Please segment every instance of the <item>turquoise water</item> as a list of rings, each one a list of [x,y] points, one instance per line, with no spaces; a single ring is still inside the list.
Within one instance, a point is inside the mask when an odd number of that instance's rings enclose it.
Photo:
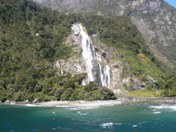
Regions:
[[[55,132],[80,131],[95,132],[99,131],[104,132],[110,131],[111,132],[176,132],[176,106],[162,105],[137,104],[136,104],[132,104],[128,105],[106,106],[103,107],[87,109],[86,107],[82,108],[47,108],[35,107],[13,106],[0,106],[0,132]]]

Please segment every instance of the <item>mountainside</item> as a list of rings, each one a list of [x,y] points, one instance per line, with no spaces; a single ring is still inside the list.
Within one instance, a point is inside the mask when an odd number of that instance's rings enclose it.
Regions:
[[[175,8],[170,6],[162,0],[51,0],[33,0],[41,5],[46,6],[58,11],[66,14],[79,13],[91,13],[100,15],[105,16],[126,16],[130,18],[132,22],[136,25],[138,29],[142,34],[145,39],[147,44],[157,58],[162,62],[163,62],[171,68],[174,68],[176,63],[176,23],[175,24],[176,18],[176,10]]]
[[[158,62],[150,51],[150,48],[147,44],[137,28],[128,17],[123,16],[113,17],[90,14],[76,14],[66,15],[50,9],[41,7],[29,0],[2,0],[0,3],[0,64],[0,101],[10,100],[21,101],[27,100],[36,102],[37,101],[60,100],[100,100],[115,99],[128,91],[139,90],[141,91],[146,90],[152,92],[152,96],[172,96],[176,95],[176,78],[174,74],[172,76],[168,71],[166,76],[166,69],[162,69],[160,63]]]
[[[0,101],[13,100],[18,101],[22,101],[26,100],[33,101],[64,100],[77,100],[81,99],[88,100],[113,99],[115,98],[113,93],[107,89],[98,89],[97,85],[91,84],[86,86],[82,86],[81,82],[85,75],[81,74],[73,75],[68,72],[61,76],[57,75],[57,70],[55,66],[55,62],[59,59],[67,59],[73,55],[74,53],[72,46],[68,46],[64,44],[64,39],[67,35],[71,33],[71,24],[74,17],[64,16],[50,10],[46,9],[42,9],[38,7],[35,3],[24,0],[5,0],[0,2],[0,61],[1,59],[0,68]]]

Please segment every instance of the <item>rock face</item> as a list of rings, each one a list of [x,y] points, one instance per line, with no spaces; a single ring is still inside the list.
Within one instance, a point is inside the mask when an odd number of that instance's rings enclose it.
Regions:
[[[137,26],[139,30],[142,34],[146,41],[149,47],[153,52],[156,57],[161,61],[168,65],[169,67],[173,68],[176,63],[176,54],[174,54],[176,51],[176,14],[176,9],[170,6],[162,0],[32,0],[44,6],[50,7],[61,12],[63,12],[67,14],[70,13],[86,13],[91,12],[100,15],[126,16],[130,17],[133,23]]]
[[[149,76],[148,75],[146,79],[150,85],[154,88],[157,88],[159,84],[158,83],[153,77]]]
[[[138,78],[132,76],[130,79],[130,90],[137,90],[144,89],[146,85],[143,81],[142,83]]]
[[[67,40],[67,44],[74,45],[75,47],[74,46],[75,55],[70,58],[67,60],[59,60],[57,61],[55,66],[57,67],[59,76],[64,74],[64,72],[68,72],[72,74],[86,74],[86,76],[84,80],[82,80],[82,85],[86,85],[90,83],[91,82],[96,82],[100,87],[104,87],[108,88],[112,90],[116,93],[119,92],[119,88],[122,88],[121,73],[122,73],[123,65],[121,61],[117,61],[112,60],[116,54],[115,52],[111,52],[113,50],[107,48],[104,44],[100,42],[95,44],[95,41],[92,40],[97,36],[95,34],[90,37],[87,32],[85,28],[79,23],[72,25],[72,34],[68,36]],[[110,55],[109,52],[110,52],[112,53]]]

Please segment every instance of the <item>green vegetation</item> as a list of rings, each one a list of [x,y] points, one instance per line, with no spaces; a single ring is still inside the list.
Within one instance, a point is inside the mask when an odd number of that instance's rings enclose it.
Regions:
[[[156,90],[152,89],[154,90],[139,90],[131,91],[125,94],[124,96],[129,97],[158,97],[162,96],[163,90]]]
[[[100,89],[93,83],[91,83],[87,86],[82,86],[81,81],[85,75],[70,75],[69,73],[63,76],[58,76],[56,70],[53,66],[55,61],[59,59],[67,59],[74,54],[71,46],[67,46],[63,43],[66,36],[71,32],[70,28],[73,23],[78,22],[84,23],[90,35],[96,33],[100,34],[100,38],[107,46],[116,48],[122,57],[121,59],[128,62],[131,69],[126,71],[124,74],[134,74],[144,81],[146,75],[150,75],[158,79],[158,81],[163,85],[159,87],[165,89],[164,96],[172,96],[176,95],[175,81],[175,77],[168,77],[164,83],[164,73],[153,59],[141,35],[135,26],[131,23],[129,19],[125,17],[120,17],[114,18],[89,15],[64,15],[46,8],[42,9],[32,2],[27,0],[0,0],[0,61],[1,59],[0,68],[0,101],[11,100],[22,101],[27,99],[31,101],[37,98],[39,101],[58,100],[98,100],[115,99],[114,93],[107,89]]]
[[[57,12],[49,12],[49,10],[43,11],[37,7],[34,3],[26,1],[18,0],[19,1],[11,0],[1,1],[0,10],[0,24],[1,30],[0,41],[1,45],[0,50],[1,63],[0,67],[1,71],[1,78],[0,87],[2,91],[6,91],[8,93],[7,98],[15,98],[19,97],[19,101],[27,96],[21,92],[30,93],[39,92],[43,91],[45,85],[48,80],[53,76],[55,72],[51,65],[52,63],[52,59],[56,57],[61,58],[63,54],[56,54],[56,51],[61,48],[67,49],[63,56],[69,56],[72,52],[70,47],[66,47],[62,44],[62,40],[64,36],[58,37],[56,35],[60,28],[56,29],[51,32],[51,29],[56,28],[59,24],[63,25],[65,21],[60,21],[63,19],[53,19]],[[69,32],[69,28],[66,28],[62,34]],[[46,16],[50,13],[51,17],[50,19]],[[36,36],[36,33],[39,33],[39,36]],[[23,97],[19,96],[23,94]]]
[[[82,99],[86,100],[107,99],[113,99],[114,97],[111,91],[103,89],[93,89],[87,90],[80,84],[83,75],[77,75],[73,76],[69,74],[62,76],[58,76],[56,70],[53,66],[55,61],[59,59],[66,59],[73,55],[74,53],[71,46],[67,46],[63,43],[65,38],[70,32],[70,28],[72,23],[76,21],[75,17],[67,16],[58,13],[49,9],[42,9],[32,2],[27,0],[1,0],[0,3],[0,58],[1,62],[0,67],[0,100],[4,101],[8,99],[11,100],[22,101],[27,99],[31,101],[37,98],[39,101],[58,100],[77,100]]]
[[[164,96],[172,96],[170,97],[175,96],[176,96],[176,72],[175,74],[173,73],[174,74],[170,74],[164,79],[166,80],[163,85],[164,90],[163,95]]]
[[[83,23],[84,23],[88,30],[89,34],[92,34],[97,33],[100,35],[100,39],[109,47],[114,47],[121,55],[121,60],[127,62],[130,68],[128,71],[128,68],[123,70],[124,71],[123,76],[128,75],[133,75],[138,76],[139,79],[145,82],[146,82],[146,78],[148,74],[149,75],[153,77],[157,80],[157,82],[161,83],[164,81],[164,77],[165,75],[164,70],[159,66],[161,65],[153,56],[146,44],[142,36],[137,29],[131,22],[127,17],[104,17],[91,15],[87,15],[88,19],[83,17],[82,20],[80,17],[79,20]]]

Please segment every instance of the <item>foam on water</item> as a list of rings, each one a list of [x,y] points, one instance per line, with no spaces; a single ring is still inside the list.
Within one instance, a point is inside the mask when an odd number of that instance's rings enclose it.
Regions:
[[[159,111],[155,111],[155,112],[152,113],[154,114],[159,114],[163,113]]]
[[[76,111],[79,110],[83,110],[96,109],[100,107],[97,106],[91,106],[87,107],[72,107],[68,109],[71,110]]]
[[[103,123],[99,125],[103,128],[109,128],[113,127],[114,123],[110,122],[106,123]]]
[[[58,101],[42,102],[34,104],[30,104],[18,103],[15,105],[30,107],[51,107],[64,108],[68,108],[72,110],[81,110],[84,109],[82,110],[86,109],[84,110],[89,109],[96,109],[100,107],[106,106],[110,106],[119,105],[123,103],[121,101],[113,100],[110,100],[106,101]]]
[[[37,107],[37,105],[33,104],[26,104],[23,106],[32,107]]]
[[[132,125],[133,128],[137,127],[139,125]]]
[[[108,128],[112,128],[114,126],[119,126],[124,124],[122,123],[118,123],[109,122],[105,123],[99,124],[101,125],[99,126],[105,129]]]
[[[78,111],[77,114],[83,116],[85,116],[89,113],[85,113]]]
[[[176,105],[168,105],[165,104],[157,106],[152,105],[148,107],[152,109],[157,109],[158,111],[158,109],[162,110],[163,109],[167,109],[171,110],[176,111]]]
[[[54,131],[58,129],[57,128],[53,128],[50,130]]]

